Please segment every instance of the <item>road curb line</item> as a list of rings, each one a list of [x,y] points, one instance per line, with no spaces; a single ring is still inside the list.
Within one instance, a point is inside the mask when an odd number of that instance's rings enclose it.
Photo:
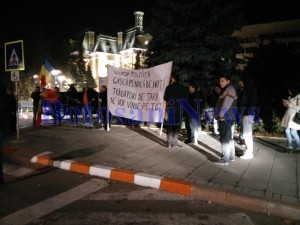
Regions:
[[[227,190],[223,190],[200,185],[196,185],[191,182],[143,173],[137,173],[133,171],[98,165],[91,165],[87,163],[79,162],[71,160],[66,160],[60,161],[51,159],[49,155],[52,152],[45,152],[32,157],[31,162],[47,166],[51,166],[65,170],[81,173],[88,175],[96,176],[123,182],[130,183],[146,187],[150,187],[161,190],[192,197],[194,198],[213,202],[250,210],[262,213],[296,220],[300,220],[300,204],[291,202],[275,200]]]

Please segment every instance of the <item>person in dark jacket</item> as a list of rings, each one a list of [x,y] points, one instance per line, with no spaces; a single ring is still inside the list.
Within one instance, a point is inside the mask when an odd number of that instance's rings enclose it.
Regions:
[[[71,84],[65,95],[67,99],[67,100],[68,107],[78,107],[80,103],[79,99],[78,92],[74,84]]]
[[[255,108],[257,100],[257,92],[255,88],[253,86],[251,81],[243,79],[239,79],[238,83],[241,91],[239,92],[238,101],[238,105],[237,105],[241,116],[240,127],[240,143],[246,145],[246,151],[245,151],[243,156],[239,157],[242,159],[252,159],[253,157],[253,135],[252,137],[255,112]]]
[[[215,107],[216,104],[218,100],[219,96],[221,92],[221,89],[219,85],[216,85],[213,90],[212,94],[211,95],[211,107]],[[217,121],[214,117],[212,122],[213,124],[213,133],[211,134],[215,135],[219,135],[218,121]]]
[[[106,129],[107,127],[107,116],[109,112],[108,113],[107,104],[107,89],[106,85],[102,85],[101,88],[99,95],[99,97],[101,104],[100,102],[101,108],[101,121],[102,129]]]
[[[201,113],[203,106],[203,96],[198,90],[198,88],[196,84],[192,82],[191,81],[188,87],[189,87],[189,93],[188,102],[191,107],[193,110],[198,115],[192,115],[192,113],[187,113],[188,120],[190,129],[191,129],[191,136],[187,138],[189,139],[191,143],[192,141],[196,146],[198,143],[199,132],[201,131]],[[184,142],[187,143],[187,141]]]
[[[189,121],[189,117],[188,112],[185,111],[184,114],[184,120],[185,124],[186,134],[187,139],[183,142],[186,144],[188,144],[192,142],[192,133]],[[188,95],[188,99],[190,99],[190,98],[191,92],[190,94],[187,87]]]
[[[67,92],[66,91],[67,104],[69,108],[76,108],[79,107],[80,103],[79,99],[78,92],[74,84],[71,84]],[[72,124],[76,122],[75,119],[75,113],[74,109],[70,110],[70,120]]]
[[[93,112],[96,112],[98,108],[98,92],[96,92],[93,88],[89,88],[87,82],[83,83],[82,97],[81,97],[83,109],[82,108],[83,118],[83,122],[84,122],[83,126],[86,127],[93,127],[93,123],[92,116]]]
[[[176,73],[171,75],[171,80],[170,85],[167,86],[164,95],[164,101],[166,101],[167,110],[168,114],[167,133],[167,145],[169,148],[178,147],[182,147],[182,146],[178,144],[178,138],[182,120],[182,114],[180,104],[180,100],[187,101],[188,97],[188,93],[186,89],[183,85],[179,84],[179,77]]]
[[[9,133],[13,134],[17,132],[17,116],[16,111],[17,113],[17,102],[16,97],[14,94],[13,89],[14,88],[10,87],[6,89],[5,100],[7,102],[6,104],[8,116],[8,122],[10,125]]]
[[[3,166],[3,162],[2,151],[6,137],[9,127],[7,123],[7,113],[6,107],[7,109],[5,98],[5,88],[1,88],[0,93],[0,133],[0,184],[3,184],[4,182]]]
[[[53,103],[51,104],[50,104],[54,113],[53,114],[53,125],[54,125],[57,126],[55,125],[61,126],[62,117],[61,112],[61,110],[56,110],[56,105],[57,104]],[[56,92],[56,101],[60,102],[61,105],[63,102],[63,96],[61,92],[60,91],[59,87],[55,86],[57,87],[54,87],[54,91]]]
[[[33,126],[36,127],[37,127],[36,120],[37,122],[37,116],[39,105],[41,98],[41,93],[40,88],[41,87],[37,86],[35,87],[35,91],[31,93],[31,97],[33,100]]]

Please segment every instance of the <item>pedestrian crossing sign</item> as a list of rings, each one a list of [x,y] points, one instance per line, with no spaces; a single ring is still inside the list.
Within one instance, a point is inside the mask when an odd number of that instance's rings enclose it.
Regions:
[[[9,42],[5,43],[5,71],[16,71],[25,70],[24,56],[23,45],[23,40],[19,40],[17,41]]]

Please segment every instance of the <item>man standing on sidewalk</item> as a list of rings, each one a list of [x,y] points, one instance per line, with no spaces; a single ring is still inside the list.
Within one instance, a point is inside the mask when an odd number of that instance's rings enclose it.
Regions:
[[[239,109],[242,113],[241,128],[242,135],[240,135],[244,141],[246,146],[246,151],[245,151],[243,156],[239,157],[242,159],[252,159],[253,157],[253,128],[255,108],[257,99],[257,94],[256,89],[252,86],[252,82],[244,79],[240,79],[239,83],[241,83],[243,87],[243,90],[240,96],[239,105]]]
[[[98,93],[92,88],[88,87],[88,86],[87,82],[84,82],[83,85],[83,89],[81,94],[82,96],[82,103],[83,109],[82,107],[83,122],[83,126],[85,127],[89,127],[89,128],[93,127],[93,120],[92,116],[94,111],[97,111],[98,105]]]
[[[188,97],[188,93],[186,89],[183,85],[179,84],[179,78],[178,74],[172,74],[171,76],[171,80],[170,85],[167,86],[164,95],[164,101],[166,101],[167,110],[168,114],[167,133],[167,145],[169,148],[178,147],[182,147],[182,146],[178,144],[178,138],[181,126],[182,118],[182,114],[180,104],[180,100],[187,101]]]
[[[203,99],[203,95],[198,91],[198,88],[196,84],[192,82],[190,82],[189,87],[189,93],[190,93],[188,101],[190,105],[197,114],[197,118],[194,116],[189,114],[187,115],[189,119],[189,126],[191,130],[191,141],[194,143],[192,144],[198,145],[198,140],[199,134],[201,130],[201,113],[204,103]]]
[[[1,88],[0,91],[0,103],[1,101],[0,108],[0,184],[3,184],[4,182],[3,168],[3,164],[2,151],[6,135],[8,131],[7,117],[6,112],[6,104],[5,97],[4,88]]]
[[[235,118],[234,114],[232,109],[236,107],[237,101],[237,96],[235,88],[231,84],[230,77],[226,75],[222,75],[219,79],[219,83],[222,90],[220,95],[216,104],[217,113],[218,113],[217,117],[219,125],[220,139],[221,144],[222,156],[220,160],[215,163],[223,165],[228,165],[230,161],[235,161],[235,149],[233,137]]]
[[[33,127],[37,127],[37,117],[39,105],[41,98],[41,93],[40,88],[41,87],[37,86],[35,87],[35,91],[31,93],[31,97],[33,100]]]

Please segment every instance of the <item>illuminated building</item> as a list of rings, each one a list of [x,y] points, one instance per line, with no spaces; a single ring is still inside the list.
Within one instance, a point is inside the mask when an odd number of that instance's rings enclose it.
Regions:
[[[92,73],[97,85],[98,90],[102,85],[107,83],[107,65],[112,65],[112,66],[130,69],[137,69],[145,67],[145,57],[144,55],[147,50],[148,45],[152,38],[150,34],[144,32],[143,27],[143,17],[144,13],[139,11],[134,12],[135,22],[135,26],[129,29],[124,32],[118,32],[116,37],[101,34],[96,36],[94,31],[86,30],[84,36],[82,45],[84,52],[84,60],[86,63],[86,67],[90,66]]]

